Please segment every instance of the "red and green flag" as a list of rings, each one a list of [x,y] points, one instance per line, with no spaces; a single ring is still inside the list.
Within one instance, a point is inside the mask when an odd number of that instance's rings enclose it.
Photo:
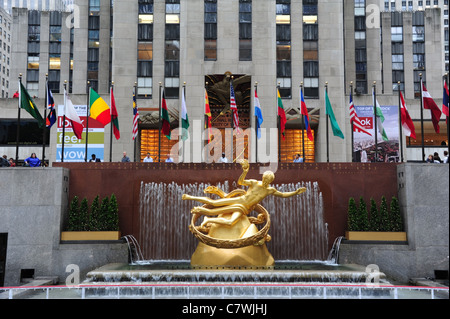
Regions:
[[[116,140],[120,139],[120,134],[119,125],[117,108],[116,108],[114,96],[112,86],[110,90],[111,94],[111,116],[113,128],[113,132],[116,139]]]
[[[287,120],[284,107],[283,106],[282,101],[279,90],[277,88],[277,96],[278,96],[277,100],[278,102],[277,113],[279,117],[280,121],[280,132],[282,135],[284,140],[285,136],[285,127]]]
[[[162,88],[161,110],[162,128],[162,132],[169,140],[171,139],[170,124],[170,120],[166,101],[165,96],[164,88]]]

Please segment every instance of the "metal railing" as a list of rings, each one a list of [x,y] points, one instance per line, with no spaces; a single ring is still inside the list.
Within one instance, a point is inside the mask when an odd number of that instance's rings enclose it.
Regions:
[[[0,288],[0,299],[134,299],[138,298],[147,299],[168,299],[172,298],[193,299],[199,299],[203,298],[212,299],[240,298],[245,299],[273,298],[296,299],[449,299],[449,287],[441,287],[398,286],[370,284],[307,284],[289,283],[285,284],[275,283],[254,283],[250,284],[240,283],[182,283],[118,284],[112,283],[101,285],[92,285],[60,286],[10,287]]]

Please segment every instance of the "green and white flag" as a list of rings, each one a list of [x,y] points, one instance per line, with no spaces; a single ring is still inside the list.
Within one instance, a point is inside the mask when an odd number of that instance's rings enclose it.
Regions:
[[[185,87],[183,87],[182,90],[182,97],[181,114],[181,118],[182,124],[181,122],[182,130],[181,140],[185,140],[187,139],[189,135],[188,130],[189,126],[189,122],[186,105],[185,96]]]
[[[388,141],[388,137],[384,128],[383,124],[385,120],[385,118],[378,102],[375,98],[375,95],[373,91],[373,99],[375,100],[376,108],[376,112],[375,110],[377,124],[378,130],[381,135],[382,135],[382,139],[385,141]],[[377,132],[374,133],[377,134]]]

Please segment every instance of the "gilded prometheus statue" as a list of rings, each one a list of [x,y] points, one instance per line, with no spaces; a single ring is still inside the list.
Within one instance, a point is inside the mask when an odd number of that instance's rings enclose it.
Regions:
[[[204,205],[195,207],[190,211],[193,215],[190,227],[191,232],[204,244],[216,248],[228,250],[262,246],[264,251],[254,250],[250,252],[251,256],[239,256],[239,261],[227,259],[214,263],[216,265],[230,264],[235,265],[245,259],[245,265],[256,265],[269,266],[274,263],[264,244],[271,239],[267,233],[270,227],[270,216],[266,209],[259,204],[264,198],[270,195],[286,198],[305,192],[307,188],[300,188],[292,192],[282,193],[269,185],[274,179],[274,173],[268,170],[264,173],[261,181],[245,178],[249,170],[249,164],[245,159],[241,163],[243,171],[238,181],[238,185],[247,186],[249,190],[237,189],[227,194],[214,186],[210,186],[203,192],[219,195],[220,199],[214,199],[207,197],[199,197],[183,194],[182,200],[193,200],[203,203]],[[211,257],[211,252],[206,253],[205,248],[202,244],[200,253],[200,246],[195,253],[196,264],[204,265],[207,258],[203,254],[208,254],[208,264]],[[236,260],[236,252],[222,252],[232,258]],[[195,226],[196,222],[201,216],[205,216],[200,226]],[[247,216],[253,211],[259,213],[258,218]],[[254,225],[263,223],[267,222],[260,230]]]

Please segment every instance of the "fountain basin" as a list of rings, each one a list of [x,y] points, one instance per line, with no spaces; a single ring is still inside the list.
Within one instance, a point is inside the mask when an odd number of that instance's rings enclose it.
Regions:
[[[373,273],[367,272],[365,267],[357,265],[344,265],[328,264],[324,262],[276,262],[273,269],[249,269],[237,266],[233,269],[222,267],[215,267],[200,270],[191,268],[188,261],[167,261],[163,262],[151,262],[135,264],[126,264],[116,263],[103,266],[88,273],[84,284],[107,283],[190,283],[194,284],[203,283],[300,283],[309,283],[313,282],[322,283],[360,283],[365,282],[373,278]],[[377,273],[377,279],[384,281],[386,276],[382,273]]]

